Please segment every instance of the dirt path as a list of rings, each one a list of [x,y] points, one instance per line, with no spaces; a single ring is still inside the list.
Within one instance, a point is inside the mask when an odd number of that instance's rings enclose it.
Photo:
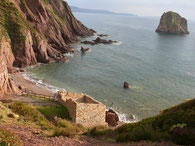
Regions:
[[[35,134],[34,133],[33,129],[25,127],[26,126],[18,125],[0,125],[0,128],[6,129],[7,130],[18,136],[18,138],[22,140],[24,146],[81,146],[79,145],[88,146],[93,146],[94,144],[89,143],[85,141],[81,141],[76,139],[72,139],[61,137],[45,137],[39,136]]]
[[[121,144],[109,142],[106,142],[106,140],[100,140],[92,138],[87,137],[80,139],[72,139],[64,137],[46,137],[40,136],[36,134],[35,133],[36,130],[25,126],[25,125],[6,124],[4,125],[0,125],[0,128],[6,129],[7,130],[18,136],[18,138],[22,140],[23,142],[23,146],[173,146],[173,144],[168,143],[164,143],[142,142]]]
[[[45,107],[49,106],[53,106],[55,107],[61,105],[58,103],[53,101],[47,100],[41,100],[29,97],[24,96],[10,95],[5,95],[4,97],[0,97],[0,101],[4,103],[15,101],[19,101],[25,103],[30,104],[34,106],[41,106]]]
[[[34,106],[59,106],[59,104],[55,102],[48,100],[43,100],[36,98],[32,98],[33,95],[38,95],[50,97],[52,99],[54,97],[55,93],[49,90],[45,87],[41,86],[37,86],[36,84],[30,81],[25,79],[21,73],[16,73],[11,75],[14,80],[15,84],[18,86],[20,86],[28,90],[29,91],[31,96],[13,95],[5,95],[4,97],[0,97],[0,101],[4,102],[15,101],[20,101],[25,103],[30,104]]]

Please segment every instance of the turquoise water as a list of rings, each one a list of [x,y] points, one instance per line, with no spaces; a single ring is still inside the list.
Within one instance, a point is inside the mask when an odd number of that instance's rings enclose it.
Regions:
[[[166,35],[155,33],[155,30],[159,22],[159,18],[121,16],[75,13],[75,16],[90,28],[92,28],[99,33],[109,34],[111,36],[105,39],[110,39],[120,41],[120,44],[90,46],[82,45],[78,43],[72,46],[74,49],[78,49],[82,46],[91,48],[92,49],[83,56],[79,51],[73,56],[69,57],[70,61],[69,63],[54,63],[29,69],[28,75],[50,85],[68,90],[69,91],[87,93],[108,106],[113,103],[115,109],[120,113],[125,113],[127,116],[133,114],[140,120],[141,119],[153,115],[158,114],[160,110],[177,104],[187,99],[192,99],[195,95],[195,22],[189,22],[189,27],[190,35]],[[131,84],[131,89],[127,90],[123,89],[123,84],[125,80]],[[91,37],[83,39],[86,40],[94,39],[97,37]]]

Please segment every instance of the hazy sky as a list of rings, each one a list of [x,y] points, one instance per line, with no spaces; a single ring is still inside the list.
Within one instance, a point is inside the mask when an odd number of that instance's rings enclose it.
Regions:
[[[70,5],[77,6],[83,8],[100,9],[109,10],[117,12],[133,13],[142,16],[158,16],[162,15],[163,12],[171,10],[179,13],[186,18],[195,19],[195,0],[66,0]]]

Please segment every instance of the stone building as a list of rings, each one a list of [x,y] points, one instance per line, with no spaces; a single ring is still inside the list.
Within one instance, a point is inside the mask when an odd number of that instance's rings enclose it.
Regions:
[[[81,124],[85,127],[91,127],[99,125],[107,125],[106,121],[105,123],[106,113],[106,106],[87,95],[83,94],[72,93],[63,91],[59,91],[58,94],[58,101],[65,106],[68,110],[73,122]]]

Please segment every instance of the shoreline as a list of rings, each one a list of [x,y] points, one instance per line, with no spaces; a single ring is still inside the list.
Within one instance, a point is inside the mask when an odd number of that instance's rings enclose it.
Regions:
[[[56,93],[46,87],[41,85],[38,85],[29,79],[29,80],[24,77],[23,73],[15,73],[10,75],[13,79],[15,83],[17,86],[21,86],[26,88],[33,92],[33,93],[37,94],[41,94],[47,96],[54,96],[55,94]]]
[[[17,86],[22,86],[27,89],[28,89],[34,93],[36,95],[42,95],[50,97],[54,97],[57,92],[61,90],[68,91],[65,89],[57,89],[57,87],[52,86],[54,88],[49,88],[48,86],[52,87],[46,83],[42,83],[42,81],[40,80],[32,79],[31,77],[27,76],[28,72],[22,73],[21,72],[19,73],[10,74],[14,81]],[[121,126],[121,123],[134,123],[140,121],[136,118],[135,120],[131,119],[129,119],[125,113],[121,113],[113,109],[118,115],[119,116],[120,124]],[[36,82],[41,82],[41,84],[39,83]],[[108,108],[107,109],[108,111]]]

